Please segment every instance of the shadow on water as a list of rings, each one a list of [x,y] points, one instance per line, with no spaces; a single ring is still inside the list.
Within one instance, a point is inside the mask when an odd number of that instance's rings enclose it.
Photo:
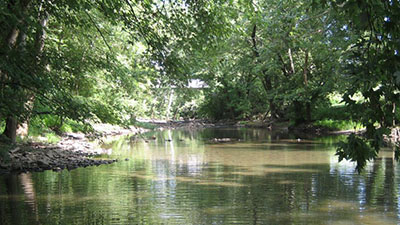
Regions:
[[[397,205],[396,190],[393,190],[394,179],[385,179],[384,183],[376,183],[370,180],[369,173],[359,175],[352,173],[340,176],[341,170],[337,168],[328,173],[331,169],[331,164],[310,164],[303,167],[293,166],[285,166],[263,165],[267,167],[278,168],[288,172],[273,173],[262,176],[253,175],[243,176],[232,173],[238,169],[232,166],[216,165],[205,168],[201,173],[195,174],[190,173],[190,165],[176,165],[171,171],[176,171],[168,177],[155,174],[145,176],[134,174],[130,176],[156,183],[166,183],[165,187],[170,186],[175,182],[179,183],[180,188],[189,192],[193,202],[198,203],[190,206],[193,210],[197,209],[206,215],[202,217],[205,223],[210,223],[216,219],[227,221],[231,219],[248,222],[252,221],[274,223],[314,223],[318,224],[322,221],[337,221],[363,223],[367,222],[392,223],[397,217]],[[390,176],[394,171],[390,171],[392,159],[378,159],[370,167],[375,174],[384,169],[386,173],[384,176]],[[301,168],[317,170],[313,173],[295,172],[289,170]],[[377,194],[376,187],[385,187],[380,193],[392,193],[386,196]],[[157,164],[168,164],[168,161],[162,162],[158,161]],[[387,213],[388,207],[393,209]],[[240,214],[240,219],[234,216]],[[385,197],[383,201],[378,199]],[[385,169],[387,164],[389,170]],[[179,205],[179,201],[174,203]]]
[[[232,143],[228,143],[212,144],[213,149],[214,148],[226,148],[238,150],[243,150],[245,151],[250,150],[254,151],[258,150],[279,151],[303,151],[320,150],[324,150],[328,151],[333,149],[328,149],[327,147],[322,144],[299,144],[293,145],[295,144],[267,143],[256,143],[250,144],[246,143],[234,142]]]
[[[84,168],[71,171],[35,173],[0,177],[0,224],[258,224],[396,224],[399,218],[399,184],[398,167],[391,157],[382,157],[369,164],[363,174],[356,174],[353,164],[345,162],[339,164],[331,148],[335,141],[331,139],[312,139],[306,143],[296,143],[296,140],[280,134],[279,138],[263,130],[230,130],[210,131],[165,131],[147,135],[155,135],[157,139],[147,143],[143,141],[134,143],[127,138],[107,143],[113,149],[112,157],[117,156],[131,159],[115,164]],[[205,144],[203,140],[214,137],[223,138],[225,137],[243,139],[242,143]]]

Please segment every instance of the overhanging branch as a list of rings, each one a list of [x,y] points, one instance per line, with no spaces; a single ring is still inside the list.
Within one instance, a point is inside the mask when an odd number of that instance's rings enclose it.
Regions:
[[[86,10],[84,11],[85,13],[88,17],[91,22],[92,22],[96,29],[98,31],[104,42],[110,51],[111,52],[113,53],[113,51],[111,47],[108,43],[100,28],[97,25],[89,13]]]

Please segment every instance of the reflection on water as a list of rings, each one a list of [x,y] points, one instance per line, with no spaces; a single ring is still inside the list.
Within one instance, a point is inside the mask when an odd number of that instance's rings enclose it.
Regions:
[[[382,152],[380,158],[368,164],[366,171],[360,175],[354,173],[354,164],[347,162],[337,163],[334,143],[342,137],[330,137],[314,139],[304,136],[273,133],[257,129],[207,129],[199,131],[165,131],[145,134],[150,137],[155,135],[156,139],[151,141],[126,137],[111,141],[103,146],[113,150],[109,157],[129,158],[129,161],[122,161],[115,164],[84,168],[71,171],[37,173],[5,176],[0,177],[0,224],[215,224],[397,224],[400,218],[399,183],[398,169],[390,151]],[[233,142],[221,143],[209,142],[215,138],[231,138]]]

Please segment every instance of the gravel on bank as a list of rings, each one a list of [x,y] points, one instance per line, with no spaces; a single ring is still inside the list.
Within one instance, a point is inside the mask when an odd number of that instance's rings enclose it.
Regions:
[[[97,159],[93,157],[97,156],[107,154],[107,150],[101,148],[89,140],[95,138],[103,138],[109,136],[136,134],[145,132],[145,129],[133,127],[125,128],[104,124],[97,124],[95,127],[95,135],[91,134],[87,135],[80,133],[68,133],[63,135],[61,140],[56,144],[51,144],[32,142],[14,145],[0,145],[0,149],[3,154],[0,154],[0,174],[30,172],[38,172],[46,170],[60,171],[65,169],[70,170],[80,167],[97,166],[104,164],[110,164],[118,161],[118,159]]]

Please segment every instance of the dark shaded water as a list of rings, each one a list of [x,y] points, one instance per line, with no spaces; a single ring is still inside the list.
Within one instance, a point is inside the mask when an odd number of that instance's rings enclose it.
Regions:
[[[9,176],[0,176],[0,224],[400,224],[399,177],[399,166],[394,162],[390,151],[383,152],[378,160],[368,164],[367,170],[361,175],[354,173],[354,165],[347,162],[337,163],[334,144],[341,137],[331,137],[315,139],[306,139],[284,134],[273,134],[266,131],[254,129],[207,129],[200,131],[168,131],[145,134],[157,136],[157,140],[146,143],[142,140],[133,143],[129,138],[122,138],[111,141],[103,146],[110,149],[110,158],[131,159],[110,165],[78,169],[72,171],[33,173]],[[207,141],[215,137],[220,138],[237,138],[237,142],[216,144]]]

